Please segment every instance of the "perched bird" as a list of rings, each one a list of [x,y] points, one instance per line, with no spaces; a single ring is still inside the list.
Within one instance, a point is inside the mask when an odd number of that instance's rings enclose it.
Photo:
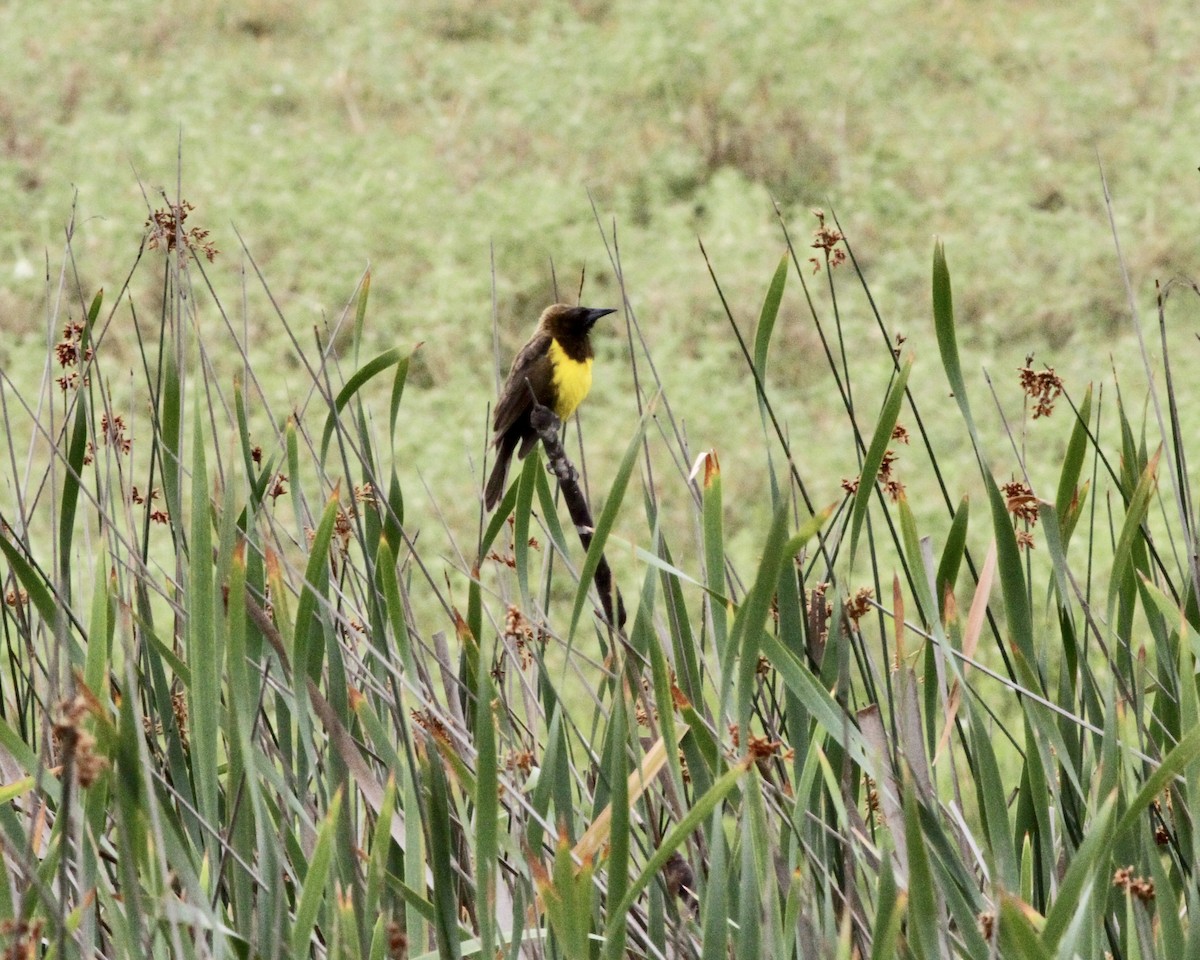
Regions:
[[[517,354],[495,409],[493,427],[497,458],[486,486],[485,506],[490,511],[502,497],[509,465],[514,451],[521,460],[534,448],[538,438],[531,421],[533,401],[552,410],[564,422],[586,396],[591,386],[593,351],[588,334],[597,320],[617,311],[555,304],[544,310],[533,335]]]

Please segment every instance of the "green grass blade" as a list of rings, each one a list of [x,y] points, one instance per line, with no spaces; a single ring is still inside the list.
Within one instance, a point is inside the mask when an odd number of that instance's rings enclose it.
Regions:
[[[433,743],[429,743],[426,759],[422,766],[426,786],[429,792],[429,818],[428,825],[429,863],[433,876],[432,898],[437,912],[436,931],[440,954],[444,960],[460,960],[461,951],[458,921],[459,909],[458,887],[452,867],[454,856],[454,841],[451,828],[449,787],[440,756]]]
[[[213,546],[204,425],[200,396],[197,391],[194,407],[193,432],[190,543],[188,570],[186,650],[190,681],[188,688],[192,775],[199,813],[206,822],[215,827],[220,823],[218,800],[219,785],[218,764],[221,751],[219,733],[220,706],[222,697],[220,668],[224,655],[216,620],[214,585]],[[215,854],[216,846],[210,846],[210,853]]]
[[[765,543],[753,586],[735,616],[720,676],[722,687],[720,718],[728,715],[730,695],[736,695],[736,719],[740,730],[749,730],[758,665],[759,639],[769,614],[782,564],[790,555],[786,553],[789,508],[786,502],[777,508]],[[740,664],[734,685],[734,657]]]
[[[977,435],[971,413],[957,345],[956,332],[950,276],[942,242],[937,240],[934,247],[932,277],[932,297],[935,333],[943,366],[955,398],[973,439]]]
[[[1083,841],[1069,862],[1066,874],[1060,883],[1057,898],[1047,914],[1041,940],[1047,951],[1052,954],[1056,951],[1060,940],[1067,930],[1083,897],[1084,886],[1090,883],[1107,883],[1111,877],[1110,863],[1113,839],[1123,831],[1124,821],[1114,829],[1116,793],[1109,795],[1095,812]]]
[[[1054,960],[1054,950],[1041,938],[1021,905],[1010,894],[1001,894],[999,914],[996,920],[1000,947],[1000,956],[1018,958],[1022,960]]]
[[[419,343],[410,354],[406,356],[398,363],[393,379],[389,408],[389,436],[394,438],[398,416],[412,356],[420,346]]]
[[[319,461],[324,463],[332,435],[337,423],[338,416],[354,395],[376,376],[390,367],[406,360],[408,356],[399,348],[392,348],[369,361],[352,375],[343,388],[339,391],[329,412],[322,433]]]
[[[812,717],[839,746],[849,754],[852,761],[868,771],[874,768],[857,727],[847,721],[846,713],[808,668],[796,656],[769,633],[764,632],[760,638],[761,648],[785,685],[800,701]]]
[[[720,465],[714,450],[705,455],[704,472],[702,482],[702,522],[706,580],[710,595],[707,601],[712,627],[713,640],[719,661],[726,654],[728,602],[719,598],[726,596],[725,577],[725,566],[726,560],[724,540],[722,479]],[[690,696],[696,697],[693,691]]]
[[[64,458],[66,467],[61,497],[59,528],[59,579],[62,591],[69,599],[70,589],[70,571],[76,512],[81,484],[82,472],[87,449],[89,418],[86,396],[81,392],[77,398],[74,421]]]
[[[475,742],[477,750],[475,801],[476,805],[475,862],[476,902],[478,906],[479,936],[484,956],[491,957],[495,955],[497,891],[499,811],[499,786],[495,718],[492,708],[494,694],[490,671],[490,655],[478,673],[478,702],[475,721]]]
[[[1092,388],[1090,383],[1079,406],[1076,418],[1064,457],[1055,499],[1055,506],[1059,517],[1066,517],[1073,500],[1079,496],[1078,486],[1086,453],[1092,401]]]
[[[897,504],[900,521],[901,537],[910,569],[914,570],[913,586],[923,623],[927,625],[939,623],[939,604],[931,592],[931,585],[925,573],[926,568],[924,560],[916,521],[906,495],[902,493]]]
[[[66,470],[61,491],[59,529],[59,578],[61,592],[69,599],[71,591],[70,570],[76,513],[87,446],[89,419],[89,407],[86,390],[79,390],[76,395],[75,415],[70,438],[65,451]],[[89,355],[93,329],[103,300],[102,288],[95,296],[88,311],[79,345],[81,361]]]
[[[974,751],[975,785],[981,808],[985,815],[988,849],[992,855],[994,871],[993,879],[1009,890],[1019,889],[1019,870],[1012,829],[1009,819],[1003,778],[992,745],[991,736],[974,708],[969,713]]]
[[[646,426],[656,407],[653,399],[647,406],[646,410],[627,446],[596,524],[581,572],[574,600],[568,634],[569,639],[574,636],[609,535],[616,521],[634,467],[640,456],[642,439]]]
[[[310,547],[304,582],[296,612],[293,646],[297,679],[306,674],[314,680],[319,679],[324,651],[324,637],[322,623],[322,607],[325,602],[329,583],[329,553],[334,527],[340,508],[339,491],[335,489],[328,500]]]
[[[353,334],[353,350],[354,364],[358,363],[365,330],[365,319],[371,284],[371,271],[369,266],[364,272],[360,282],[356,302],[355,320]]]
[[[1146,778],[1138,792],[1130,802],[1115,830],[1115,837],[1119,840],[1129,831],[1133,830],[1157,797],[1176,776],[1182,776],[1190,765],[1200,759],[1200,726],[1190,730],[1166,756],[1150,776]]]
[[[984,480],[992,515],[993,529],[997,547],[997,569],[1001,585],[1009,635],[1029,664],[1036,664],[1038,660],[1035,652],[1031,600],[1027,592],[1023,561],[1017,542],[1011,514],[994,480],[985,474]],[[1040,692],[1040,686],[1034,690]]]
[[[945,611],[945,599],[947,591],[953,591],[956,585],[958,574],[965,552],[969,518],[969,497],[964,495],[955,511],[935,577],[938,610],[944,617]]]
[[[1162,450],[1161,445],[1142,471],[1129,502],[1113,556],[1113,563],[1109,584],[1108,608],[1110,619],[1120,590],[1130,584],[1133,578],[1135,544],[1142,535],[1142,526],[1157,486],[1157,468]]]
[[[908,896],[898,893],[892,868],[890,855],[885,854],[880,870],[875,919],[875,924],[872,932],[870,960],[892,960],[899,955],[897,945],[902,924],[905,918],[905,909]]]
[[[628,876],[631,826],[630,800],[628,790],[629,772],[625,746],[628,734],[625,698],[618,693],[613,708],[613,731],[608,778],[611,785],[611,806],[612,812],[609,842],[607,897],[610,903],[619,903],[623,899],[629,880]],[[607,960],[622,960],[625,950],[627,919],[624,912],[610,911],[606,917],[604,955]]]
[[[761,311],[755,334],[754,351],[754,365],[761,382],[765,383],[770,342],[785,288],[789,266],[789,255],[785,252],[781,257],[768,289]]]
[[[526,458],[519,477],[516,500],[513,512],[513,550],[519,590],[523,607],[528,610],[530,606],[529,575],[530,547],[530,527],[532,516],[532,506],[535,490],[542,473],[542,459],[539,448]]]
[[[908,779],[904,785],[903,796],[904,826],[909,865],[908,894],[909,945],[918,960],[936,960],[943,955],[940,931],[945,925],[938,901],[937,890],[929,861],[927,848],[920,821],[918,801],[912,781]]]
[[[333,861],[335,837],[342,799],[340,791],[333,796],[327,814],[322,822],[312,856],[307,865],[299,895],[290,937],[291,957],[309,956],[309,946],[316,924],[318,912],[325,900],[325,895]]]
[[[858,540],[870,501],[875,494],[877,477],[892,436],[904,400],[907,381],[914,362],[911,356],[901,366],[898,376],[893,379],[882,406],[864,461],[851,509],[850,564],[853,569]]]
[[[168,349],[165,353],[158,423],[161,434],[162,468],[163,490],[169,516],[173,519],[172,529],[181,535],[184,513],[182,500],[183,388],[182,376],[176,365],[173,349]]]
[[[703,908],[701,919],[704,933],[701,960],[727,960],[727,952],[729,904],[729,892],[727,860],[728,856],[722,816],[719,810],[714,813],[709,835],[710,839],[710,868],[704,890]]]
[[[58,605],[51,590],[41,575],[25,557],[19,548],[8,539],[4,529],[0,525],[0,548],[8,562],[11,569],[45,624],[54,625],[58,616]]]
[[[631,884],[614,911],[618,915],[623,916],[629,911],[639,894],[667,863],[671,856],[735,787],[752,762],[749,758],[743,758],[716,780],[710,790],[694,802],[686,814],[666,835],[647,861],[642,871]]]

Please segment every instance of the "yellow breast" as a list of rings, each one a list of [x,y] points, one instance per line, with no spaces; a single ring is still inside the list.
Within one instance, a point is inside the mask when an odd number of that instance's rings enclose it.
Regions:
[[[556,399],[554,409],[557,416],[564,421],[569,418],[579,404],[588,394],[592,381],[592,359],[577,361],[569,358],[556,339],[550,343],[549,354],[553,367],[553,381]]]

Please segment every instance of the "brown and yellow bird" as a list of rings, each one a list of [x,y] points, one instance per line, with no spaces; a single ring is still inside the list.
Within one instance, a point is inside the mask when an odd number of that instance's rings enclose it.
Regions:
[[[497,458],[485,489],[485,506],[490,511],[501,498],[511,458],[515,450],[519,459],[526,457],[536,444],[538,436],[530,420],[535,396],[538,404],[550,408],[563,421],[568,419],[591,388],[593,352],[589,335],[597,319],[617,311],[555,304],[544,310],[533,335],[517,354],[495,409],[493,427]]]

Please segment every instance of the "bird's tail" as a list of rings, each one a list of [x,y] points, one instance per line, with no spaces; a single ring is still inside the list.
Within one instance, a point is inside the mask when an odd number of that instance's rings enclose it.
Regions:
[[[491,511],[503,496],[508,469],[518,437],[510,433],[501,436],[497,446],[497,457],[486,485],[485,492],[485,508]]]

